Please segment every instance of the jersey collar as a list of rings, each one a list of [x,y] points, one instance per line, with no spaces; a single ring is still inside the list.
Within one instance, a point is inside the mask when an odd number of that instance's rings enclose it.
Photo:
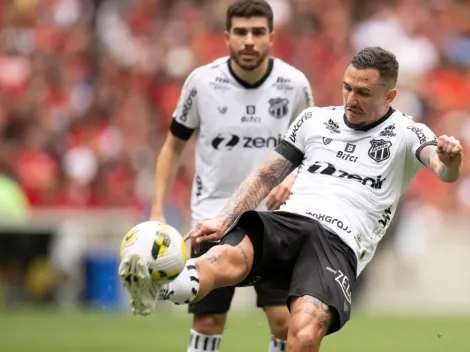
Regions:
[[[354,125],[349,122],[345,114],[343,114],[344,124],[345,122],[346,126],[357,131],[368,131],[381,124],[387,120],[395,111],[391,106],[388,111],[383,117],[376,121],[370,124],[363,126],[359,127],[355,127]]]
[[[231,64],[231,59],[227,60],[228,68],[229,72],[234,79],[242,86],[246,89],[255,89],[261,86],[267,79],[270,75],[273,69],[274,61],[273,57],[269,59],[269,60],[267,72],[265,74],[260,80],[253,84],[250,84],[245,81],[241,80],[235,73],[232,69]]]

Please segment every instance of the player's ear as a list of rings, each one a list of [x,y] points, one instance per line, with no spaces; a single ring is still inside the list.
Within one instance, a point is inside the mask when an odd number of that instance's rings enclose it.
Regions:
[[[226,44],[227,47],[229,47],[229,42],[230,34],[226,29],[224,32],[224,37]]]
[[[391,104],[394,100],[395,99],[398,92],[396,88],[393,88],[388,90],[387,99],[386,97],[385,105],[391,105]]]
[[[270,47],[272,47],[275,35],[275,32],[273,31],[271,31],[269,35],[270,35]]]

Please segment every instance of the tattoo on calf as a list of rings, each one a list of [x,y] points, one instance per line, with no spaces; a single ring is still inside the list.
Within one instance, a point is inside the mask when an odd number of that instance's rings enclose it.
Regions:
[[[324,325],[327,331],[331,323],[332,313],[328,305],[322,302],[318,299],[310,296],[305,296],[307,297],[303,297],[300,303],[302,307],[292,310],[291,315],[306,314],[310,316],[315,318]]]

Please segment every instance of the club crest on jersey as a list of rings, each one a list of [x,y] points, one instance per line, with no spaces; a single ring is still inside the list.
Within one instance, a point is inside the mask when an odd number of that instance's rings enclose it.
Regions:
[[[323,141],[324,145],[327,145],[331,143],[332,141],[332,139],[330,138],[323,137]]]
[[[389,141],[383,140],[384,139],[376,140],[374,139],[370,141],[371,145],[371,146],[368,152],[369,157],[373,159],[373,160],[377,162],[381,162],[386,160],[390,157],[391,153],[390,148],[393,144]]]
[[[278,119],[280,119],[286,116],[288,112],[288,103],[289,103],[288,99],[282,98],[274,98],[269,100],[269,114],[274,117]]]

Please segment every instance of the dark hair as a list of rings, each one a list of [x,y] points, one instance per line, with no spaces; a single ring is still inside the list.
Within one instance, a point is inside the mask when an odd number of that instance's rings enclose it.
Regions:
[[[358,69],[376,69],[379,73],[379,80],[383,83],[393,88],[396,85],[398,77],[399,64],[394,54],[380,47],[376,46],[377,47],[369,47],[362,50],[352,59],[351,64],[354,67]]]
[[[233,4],[229,6],[226,12],[226,30],[230,31],[232,24],[232,18],[237,17],[249,18],[252,17],[263,17],[267,19],[269,31],[272,32],[273,30],[273,14],[271,6],[264,0],[236,0]]]

